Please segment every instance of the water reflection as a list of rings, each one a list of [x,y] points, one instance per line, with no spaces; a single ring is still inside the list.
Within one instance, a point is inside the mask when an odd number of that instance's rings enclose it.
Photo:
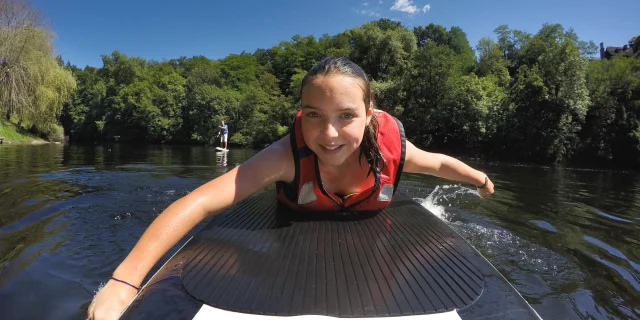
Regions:
[[[228,162],[228,151],[216,151],[216,165],[223,167],[226,167]]]

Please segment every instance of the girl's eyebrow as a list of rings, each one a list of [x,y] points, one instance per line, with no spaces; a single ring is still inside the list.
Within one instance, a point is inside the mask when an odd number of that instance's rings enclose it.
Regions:
[[[357,107],[351,106],[342,106],[336,111],[341,112],[348,111],[355,112],[357,111]],[[318,108],[312,105],[306,104],[302,106],[301,109],[305,109],[320,110],[320,108]]]
[[[344,111],[348,111],[355,112],[357,111],[357,107],[349,106],[342,106],[337,110],[341,112]]]

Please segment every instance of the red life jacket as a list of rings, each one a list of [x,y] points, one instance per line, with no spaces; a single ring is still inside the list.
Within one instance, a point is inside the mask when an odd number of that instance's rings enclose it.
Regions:
[[[381,171],[373,170],[375,181],[374,185],[359,193],[351,195],[344,200],[335,194],[325,190],[321,182],[317,156],[306,144],[302,135],[300,111],[296,116],[290,138],[295,164],[295,179],[290,183],[280,181],[276,183],[278,198],[281,202],[298,211],[350,211],[375,210],[387,206],[390,202],[399,182],[404,163],[406,150],[404,130],[400,121],[386,112],[379,110],[375,110],[374,115],[378,121],[377,141],[385,161]]]

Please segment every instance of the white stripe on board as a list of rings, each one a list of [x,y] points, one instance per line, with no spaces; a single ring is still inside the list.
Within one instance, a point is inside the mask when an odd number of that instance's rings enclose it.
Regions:
[[[216,308],[205,304],[203,304],[201,308],[192,320],[210,320],[223,319],[238,320],[242,319],[261,320],[284,319],[309,320],[318,320],[339,319],[334,317],[315,315],[290,316],[286,317],[258,315],[234,312]],[[415,315],[398,317],[396,316],[392,317],[356,318],[359,320],[369,320],[392,319],[397,320],[401,319],[414,320],[462,320],[455,310],[448,312],[425,315]]]

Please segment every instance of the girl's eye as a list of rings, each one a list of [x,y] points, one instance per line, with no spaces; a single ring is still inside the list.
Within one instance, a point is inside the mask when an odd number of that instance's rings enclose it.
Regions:
[[[352,119],[354,117],[353,114],[349,113],[346,113],[341,116],[345,119]]]
[[[307,113],[307,116],[313,118],[315,118],[319,116],[317,113],[312,111],[312,112]]]

